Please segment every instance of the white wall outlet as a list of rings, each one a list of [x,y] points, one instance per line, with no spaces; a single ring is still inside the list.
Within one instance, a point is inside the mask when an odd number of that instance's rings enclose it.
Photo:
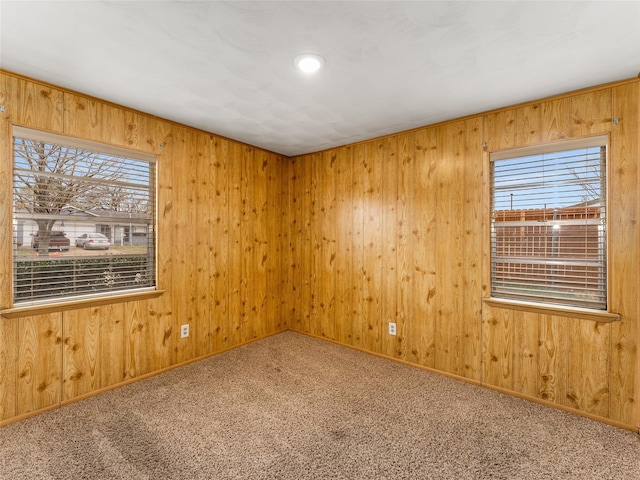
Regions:
[[[396,334],[396,323],[394,322],[389,322],[388,326],[389,334],[395,336]]]
[[[185,338],[189,337],[189,324],[182,324],[181,327],[180,334],[181,338]]]

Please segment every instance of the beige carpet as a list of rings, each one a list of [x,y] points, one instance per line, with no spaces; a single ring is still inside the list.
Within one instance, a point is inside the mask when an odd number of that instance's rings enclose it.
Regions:
[[[287,332],[0,429],[0,479],[42,479],[599,479],[640,479],[640,436],[635,434],[498,393],[294,333]]]

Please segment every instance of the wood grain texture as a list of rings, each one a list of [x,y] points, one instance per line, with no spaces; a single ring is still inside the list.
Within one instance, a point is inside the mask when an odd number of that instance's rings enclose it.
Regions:
[[[358,325],[354,322],[353,309],[354,302],[353,295],[353,280],[354,268],[353,245],[354,216],[353,203],[353,152],[351,148],[347,148],[336,165],[335,172],[335,218],[333,222],[336,226],[335,243],[335,340],[341,343],[349,345],[354,345],[354,329]]]
[[[17,79],[0,74],[0,105],[5,106],[5,111],[0,118],[0,134],[3,140],[0,144],[0,155],[2,159],[0,163],[0,219],[11,219],[13,214],[13,190],[12,177],[13,167],[12,162],[6,160],[12,158],[13,145],[11,140],[12,136],[12,123],[16,117],[16,107],[18,84]],[[8,220],[4,220],[3,226],[0,230],[0,285],[4,286],[0,290],[0,308],[9,308],[12,304],[13,280],[12,273],[13,251],[13,229]],[[10,394],[6,393],[5,398],[11,398]],[[13,410],[16,402],[12,402]],[[0,351],[3,347],[0,343]],[[4,407],[8,409],[7,403]]]
[[[209,231],[213,250],[211,256],[211,268],[212,282],[210,286],[210,294],[212,298],[211,317],[211,324],[212,338],[211,347],[213,352],[220,351],[229,346],[228,328],[229,324],[228,312],[229,298],[228,294],[229,290],[228,269],[230,217],[229,212],[228,158],[230,145],[226,139],[214,138],[213,151],[214,158],[212,171],[213,179],[213,191],[210,198],[211,206],[211,227]]]
[[[407,355],[408,332],[413,329],[413,325],[416,320],[413,307],[414,303],[415,269],[414,253],[416,245],[414,244],[415,216],[413,199],[415,172],[415,133],[410,133],[399,138],[397,146],[398,150],[397,165],[397,193],[396,200],[397,210],[396,225],[392,227],[396,234],[396,274],[395,278],[397,302],[395,319],[397,336],[390,339],[395,342],[392,353],[395,358],[405,359]]]
[[[639,308],[640,278],[638,270],[640,241],[639,229],[640,175],[637,161],[640,157],[640,101],[639,84],[630,84],[612,89],[613,117],[619,119],[618,124],[613,126],[610,139],[611,145],[609,160],[609,262],[610,280],[609,286],[610,308],[621,315],[621,321],[611,325],[610,389],[611,393],[609,417],[622,422],[640,426],[640,364],[638,343],[640,332],[640,315]]]
[[[454,122],[438,130],[437,144],[441,162],[438,166],[438,176],[436,216],[437,241],[436,250],[436,298],[438,313],[436,318],[435,351],[435,367],[439,370],[456,375],[462,375],[462,368],[463,361],[462,338],[464,334],[464,322],[472,320],[461,317],[463,304],[466,299],[464,289],[464,229],[464,172],[464,140],[465,134],[463,122]]]
[[[397,261],[398,239],[397,227],[398,217],[398,173],[399,169],[398,162],[399,155],[397,137],[393,136],[384,140],[384,145],[381,168],[381,200],[382,234],[380,251],[382,256],[381,304],[382,308],[382,353],[391,357],[396,356],[397,352],[398,336],[394,337],[388,333],[388,324],[397,320],[398,302],[397,294],[398,284],[398,268]]]
[[[15,109],[13,120],[19,125],[26,127],[48,131],[61,134],[63,130],[64,112],[63,108],[64,96],[61,90],[30,81],[18,81],[16,82],[11,82],[15,87],[12,104]]]
[[[300,218],[307,216],[300,231],[301,264],[302,304],[310,314],[309,328],[294,323],[292,328],[457,375],[604,418],[612,415],[628,424],[636,423],[637,369],[637,237],[637,166],[624,159],[637,158],[637,83],[618,86],[615,95],[608,87],[557,97],[333,150],[294,158],[292,162],[303,162],[307,167],[295,167],[301,197],[311,198],[296,205]],[[484,306],[481,299],[490,295],[489,209],[490,205],[489,152],[612,132],[611,166],[610,281],[611,310],[623,312],[631,319],[608,326],[574,318]],[[326,220],[332,218],[337,228],[337,271],[325,268]],[[323,306],[333,291],[337,303],[334,338],[323,329]],[[356,226],[362,221],[361,241],[353,242],[351,255],[341,247],[349,236],[356,240]],[[355,292],[351,300],[360,319],[347,319],[352,313],[344,307],[350,286]],[[387,325],[394,318],[400,334],[395,338],[388,334]],[[342,204],[352,204],[352,221],[344,220]],[[620,396],[606,384],[614,379],[625,393]],[[350,175],[354,188],[346,195],[341,190]],[[628,117],[627,131],[621,122],[615,127],[612,117]],[[328,214],[333,192],[339,213]],[[351,278],[342,270],[347,261],[351,261]],[[355,331],[362,331],[362,341],[354,343]],[[327,170],[327,157],[332,157],[333,166]]]
[[[539,397],[544,400],[563,405],[567,405],[567,353],[570,340],[568,336],[567,323],[570,319],[549,315],[540,315],[539,332],[539,347],[538,351],[539,363],[538,369],[539,373]]]
[[[514,387],[513,364],[514,324],[513,318],[514,312],[510,310],[485,306],[483,322],[483,367],[482,383],[512,390]]]
[[[212,263],[211,259],[213,238],[210,234],[212,217],[211,198],[213,190],[211,176],[213,169],[213,136],[198,132],[194,140],[195,146],[195,164],[193,169],[195,176],[193,183],[195,199],[195,231],[194,235],[196,244],[192,254],[192,259],[195,263],[196,273],[195,291],[193,295],[195,299],[195,313],[194,324],[190,328],[190,334],[193,338],[194,350],[189,358],[205,356],[211,352],[212,323],[210,293],[212,280],[211,267]]]
[[[286,284],[285,295],[286,307],[283,311],[289,328],[298,331],[303,331],[302,322],[303,312],[302,299],[303,271],[302,273],[303,261],[302,257],[303,247],[302,243],[303,235],[303,209],[304,185],[303,162],[298,158],[283,162],[288,182],[286,220],[288,235],[286,246],[285,266],[286,270]]]
[[[20,318],[18,332],[18,356],[17,409],[16,414],[20,415],[61,403],[62,397],[62,313]]]
[[[335,316],[336,306],[336,275],[337,267],[336,263],[337,249],[336,245],[338,229],[342,226],[336,225],[336,203],[337,153],[333,151],[323,152],[316,171],[319,188],[315,198],[317,209],[317,225],[320,236],[319,241],[318,276],[317,281],[318,289],[317,318],[320,336],[335,340],[336,320]]]
[[[279,312],[285,301],[281,296],[281,227],[287,223],[287,189],[281,189],[283,157],[79,94],[44,85],[13,75],[0,73],[0,100],[5,107],[1,130],[4,158],[11,159],[11,123],[155,154],[157,158],[157,287],[165,292],[157,298],[74,309],[53,315],[42,315],[2,321],[0,353],[3,378],[0,384],[0,418],[6,419],[31,412],[206,355],[226,349],[285,328],[287,322]],[[11,227],[0,229],[1,308],[11,308]],[[2,161],[0,182],[5,182],[0,199],[0,213],[9,226],[11,215],[11,162]],[[179,328],[189,322],[191,333],[187,339],[180,339]],[[42,337],[43,330],[61,341],[49,346]],[[249,313],[241,333],[241,313]],[[252,256],[244,256],[248,246]]]
[[[436,219],[436,178],[439,159],[433,153],[436,143],[436,129],[426,129],[415,133],[415,162],[413,172],[415,176],[413,187],[412,200],[414,222],[411,228],[413,243],[412,249],[414,285],[413,311],[411,328],[407,330],[407,360],[431,368],[435,366],[435,331],[436,305],[435,301],[436,287],[436,247],[437,242]]]
[[[228,151],[228,161],[227,165],[229,205],[229,233],[227,262],[228,290],[227,294],[228,304],[228,321],[226,333],[225,346],[238,345],[241,341],[241,332],[243,308],[241,295],[243,250],[242,223],[244,208],[242,202],[242,169],[244,146],[230,143]]]
[[[300,307],[301,331],[305,333],[311,333],[312,321],[316,315],[317,295],[313,293],[316,278],[314,258],[316,258],[319,247],[317,236],[312,233],[316,223],[316,206],[312,197],[313,183],[313,157],[307,156],[301,158],[303,179],[301,183],[302,190],[301,213],[301,237],[298,243],[301,250],[300,258],[301,280],[301,298]]]
[[[10,127],[12,123],[157,154],[157,286],[165,291],[161,297],[0,321],[0,419],[5,420],[249,341],[288,328],[439,370],[631,426],[640,424],[640,374],[638,348],[640,291],[638,142],[640,101],[637,81],[573,93],[335,149],[289,159],[78,94],[0,72],[0,101],[5,107],[0,134],[5,159],[10,159]],[[609,306],[622,320],[608,325],[557,315],[548,315],[484,306],[481,299],[489,295],[489,152],[609,133]],[[0,163],[0,214],[6,228],[0,229],[0,307],[11,307],[10,162]],[[179,325],[190,322],[191,337],[179,339]],[[388,335],[388,321],[397,323],[398,336]]]
[[[363,186],[363,264],[362,268],[363,296],[363,347],[375,353],[382,353],[382,314],[383,236],[383,206],[382,187],[383,165],[386,160],[385,153],[386,142],[381,140],[362,145],[364,149],[363,167],[364,171]]]
[[[461,216],[463,247],[462,265],[459,274],[462,280],[464,296],[458,314],[461,318],[462,354],[458,368],[459,374],[464,377],[479,381],[481,377],[481,326],[483,283],[483,249],[489,238],[481,234],[486,231],[485,225],[489,222],[489,218],[483,215],[484,210],[482,201],[484,189],[484,168],[482,147],[483,129],[483,121],[479,118],[467,119],[464,124],[463,163],[462,167],[464,172],[462,203],[463,207]]]
[[[68,399],[100,389],[100,375],[102,371],[100,363],[100,347],[101,333],[99,313],[99,308],[88,308],[65,313],[63,321],[64,338],[63,357],[63,399]]]
[[[513,391],[534,397],[538,397],[539,385],[538,365],[539,359],[539,350],[538,346],[539,340],[540,319],[539,314],[519,311],[512,311],[512,320],[514,328],[513,343]]]
[[[17,386],[18,372],[19,350],[19,319],[14,319],[2,318],[0,321],[0,421],[9,419],[17,415]]]
[[[154,341],[152,347],[154,360],[160,362],[161,368],[192,358],[195,354],[195,341],[201,327],[196,321],[197,268],[206,262],[207,258],[198,259],[195,253],[198,251],[196,244],[202,237],[198,235],[197,222],[198,216],[195,193],[196,173],[196,160],[194,156],[195,139],[192,132],[185,128],[172,127],[171,155],[178,161],[172,162],[172,181],[173,209],[172,224],[170,225],[172,249],[172,272],[175,278],[180,278],[181,282],[171,282],[173,304],[172,311],[181,313],[161,324],[155,323],[148,325],[152,332],[151,337]],[[180,329],[183,324],[190,324],[190,337],[180,338]],[[176,358],[175,362],[171,360],[172,355]]]
[[[364,315],[364,304],[365,300],[364,291],[364,223],[365,207],[363,193],[365,178],[364,160],[366,149],[361,146],[353,146],[351,157],[353,173],[350,186],[352,217],[352,226],[351,245],[352,253],[351,282],[349,286],[351,290],[351,313],[352,325],[351,329],[352,337],[352,345],[359,348],[363,347],[365,335],[366,319]]]

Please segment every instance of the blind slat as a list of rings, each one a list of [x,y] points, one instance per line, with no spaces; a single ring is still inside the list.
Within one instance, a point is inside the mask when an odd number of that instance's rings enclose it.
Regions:
[[[607,306],[606,219],[606,137],[598,137],[598,141],[589,139],[582,145],[572,140],[570,149],[563,149],[559,143],[557,152],[544,146],[539,153],[528,147],[520,156],[516,150],[512,156],[501,153],[491,157],[491,268],[492,296],[605,310]]]
[[[103,149],[96,142],[85,142],[17,127],[14,131],[14,257],[14,304],[53,302],[79,296],[102,296],[117,292],[155,288],[155,157],[108,146]]]

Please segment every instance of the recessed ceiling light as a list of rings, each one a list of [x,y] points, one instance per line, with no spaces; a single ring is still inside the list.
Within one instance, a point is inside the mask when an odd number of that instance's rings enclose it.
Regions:
[[[325,62],[323,57],[319,55],[311,53],[304,53],[306,54],[301,54],[295,57],[294,62],[297,68],[306,73],[313,73],[318,71],[324,66]]]

